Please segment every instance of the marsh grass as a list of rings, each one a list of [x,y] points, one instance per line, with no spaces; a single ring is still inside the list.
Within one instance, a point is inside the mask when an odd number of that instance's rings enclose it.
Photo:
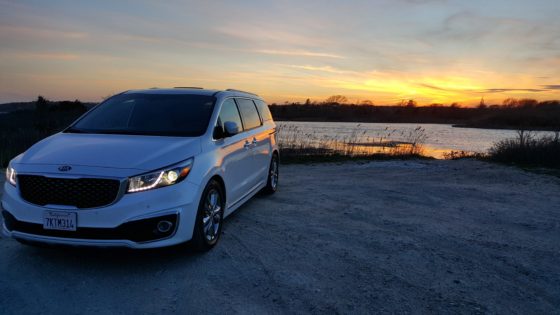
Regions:
[[[459,150],[461,151],[459,151],[452,150],[447,152],[443,153],[443,158],[447,160],[471,159],[477,159],[484,160],[488,158],[488,154],[487,153],[483,153],[467,151]]]
[[[279,124],[277,128],[277,138],[283,162],[303,162],[336,161],[359,159],[395,159],[424,158],[424,144],[427,138],[425,130],[421,127],[406,131],[398,131],[387,128],[375,136],[368,135],[368,130],[362,129],[359,125],[349,133],[345,133],[341,135],[324,135],[317,131],[306,131],[298,126]],[[399,138],[399,141],[392,139]]]

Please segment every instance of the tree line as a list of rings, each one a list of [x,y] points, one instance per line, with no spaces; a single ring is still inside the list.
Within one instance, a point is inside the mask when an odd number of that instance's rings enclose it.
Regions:
[[[31,106],[20,106],[17,108],[25,108],[6,113],[0,114],[0,167],[6,167],[9,160],[28,149],[31,145],[40,140],[63,129],[84,113],[94,104],[84,103],[77,100],[73,101],[62,101],[52,102],[39,95],[36,101],[26,105]]]
[[[531,99],[518,99],[508,98],[500,105],[487,105],[482,98],[477,107],[462,107],[458,102],[450,105],[434,104],[427,106],[418,106],[415,100],[404,100],[396,105],[382,106],[376,106],[370,101],[361,102],[357,104],[349,104],[347,98],[341,95],[336,95],[328,98],[323,102],[312,102],[308,99],[305,103],[271,104],[270,108],[275,120],[296,121],[360,122],[383,123],[432,123],[451,124],[463,127],[516,129],[551,130],[560,130],[560,101],[538,101]]]

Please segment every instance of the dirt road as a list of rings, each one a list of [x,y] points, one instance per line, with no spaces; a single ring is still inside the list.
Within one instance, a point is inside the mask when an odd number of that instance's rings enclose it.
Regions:
[[[353,313],[377,312],[398,313],[501,313],[505,314],[556,313],[560,310],[560,178],[529,173],[513,168],[473,161],[390,161],[384,162],[284,166],[281,171],[281,190],[273,197],[256,197],[227,220],[220,244],[209,253],[199,254],[175,249],[141,252],[81,249],[39,249],[23,246],[10,239],[0,239],[0,312],[4,314],[55,313],[75,314],[212,313]]]

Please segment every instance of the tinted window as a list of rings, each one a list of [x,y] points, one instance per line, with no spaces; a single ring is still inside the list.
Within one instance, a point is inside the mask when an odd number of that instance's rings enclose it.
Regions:
[[[223,130],[225,121],[231,121],[237,123],[240,129],[241,130],[243,126],[240,117],[237,107],[233,99],[228,99],[224,101],[224,102],[221,109],[218,120],[218,126],[222,127],[222,131]]]
[[[265,121],[272,120],[272,116],[268,106],[264,101],[258,100],[256,100],[254,101],[257,106],[259,112],[264,122]]]
[[[236,99],[238,106],[242,119],[245,131],[246,130],[261,126],[260,118],[253,101],[246,99]]]
[[[136,93],[134,94],[121,94],[111,98],[101,104],[66,131],[71,132],[104,133],[174,136],[200,136],[206,131],[213,108],[215,100],[213,96],[177,94],[173,95]]]

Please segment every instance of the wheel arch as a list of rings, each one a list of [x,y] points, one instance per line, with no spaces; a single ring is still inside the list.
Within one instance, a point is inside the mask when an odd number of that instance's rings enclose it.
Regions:
[[[224,196],[224,201],[227,206],[227,191],[224,180],[223,179],[219,174],[216,174],[212,176],[208,181],[209,182],[213,180],[216,180],[219,184],[221,186]]]

